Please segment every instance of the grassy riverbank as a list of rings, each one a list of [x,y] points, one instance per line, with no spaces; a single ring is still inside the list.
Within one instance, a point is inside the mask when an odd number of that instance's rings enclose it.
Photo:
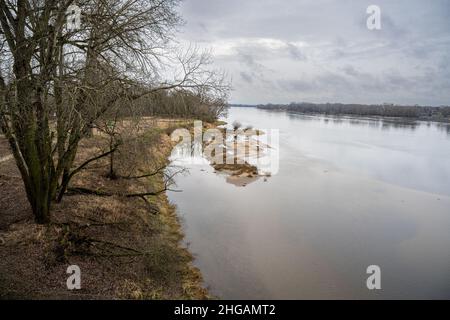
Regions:
[[[53,206],[52,224],[48,226],[35,225],[18,172],[13,159],[0,163],[0,285],[0,298],[63,299],[203,299],[208,298],[207,290],[202,287],[202,279],[199,271],[192,264],[193,257],[181,244],[183,234],[175,207],[170,204],[164,191],[155,196],[127,198],[126,194],[163,190],[166,176],[161,172],[142,179],[129,179],[131,175],[158,171],[162,164],[167,164],[173,145],[168,134],[181,123],[170,121],[152,121],[152,125],[145,126],[133,136],[127,136],[128,142],[115,156],[115,165],[119,178],[112,180],[108,177],[109,159],[105,158],[90,165],[73,179],[72,186],[112,194],[114,196],[100,196],[93,194],[74,193],[65,197],[61,203]],[[77,165],[106,149],[108,140],[97,134],[83,142],[78,153]],[[68,291],[66,285],[67,276],[66,271],[69,265],[78,265],[81,269],[82,290]],[[8,157],[5,138],[0,138],[2,157]]]

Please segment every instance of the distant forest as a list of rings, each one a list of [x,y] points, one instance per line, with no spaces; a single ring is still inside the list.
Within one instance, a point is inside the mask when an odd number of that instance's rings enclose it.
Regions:
[[[252,106],[260,109],[286,111],[313,114],[338,115],[374,116],[411,118],[423,120],[450,122],[450,107],[448,106],[441,107],[421,106],[406,106],[389,104],[377,105],[350,104],[330,103],[322,104],[306,103],[293,103],[289,104],[269,104]],[[236,105],[234,106],[246,107],[250,107],[250,105]]]

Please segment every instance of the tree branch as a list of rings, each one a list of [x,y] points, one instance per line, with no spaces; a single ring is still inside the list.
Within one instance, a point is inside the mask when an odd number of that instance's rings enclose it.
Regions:
[[[91,163],[99,160],[110,155],[111,154],[117,151],[119,145],[116,145],[113,149],[98,156],[93,158],[86,161],[77,168],[70,173],[69,178],[69,182],[71,179],[71,178],[82,170]]]

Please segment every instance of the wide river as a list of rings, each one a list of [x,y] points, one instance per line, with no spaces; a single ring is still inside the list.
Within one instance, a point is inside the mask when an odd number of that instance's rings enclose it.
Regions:
[[[305,299],[450,298],[450,125],[422,122],[404,123],[388,120],[314,116],[260,110],[253,108],[231,108],[226,120],[229,124],[236,120],[262,130],[279,129],[279,146],[274,146],[279,153],[279,171],[266,181],[261,179],[242,188],[228,183],[225,176],[216,173],[208,164],[187,165],[189,174],[176,177],[177,187],[182,193],[169,193],[170,202],[176,204],[183,222],[187,245],[196,258],[195,263],[200,270],[211,293],[223,299]],[[381,290],[368,290],[366,282],[368,277],[367,268],[374,264],[381,268]]]

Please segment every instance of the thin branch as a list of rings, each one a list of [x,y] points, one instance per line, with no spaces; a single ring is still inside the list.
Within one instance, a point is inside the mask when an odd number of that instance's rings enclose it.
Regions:
[[[69,177],[69,181],[75,175],[82,170],[91,163],[99,160],[110,155],[111,154],[117,151],[119,145],[116,145],[114,148],[98,156],[93,158],[86,161],[77,168],[70,173]]]
[[[127,180],[131,180],[147,178],[150,177],[155,176],[163,172],[167,167],[165,164],[164,166],[163,166],[159,168],[155,171],[151,173],[138,176],[123,177],[123,179]]]

